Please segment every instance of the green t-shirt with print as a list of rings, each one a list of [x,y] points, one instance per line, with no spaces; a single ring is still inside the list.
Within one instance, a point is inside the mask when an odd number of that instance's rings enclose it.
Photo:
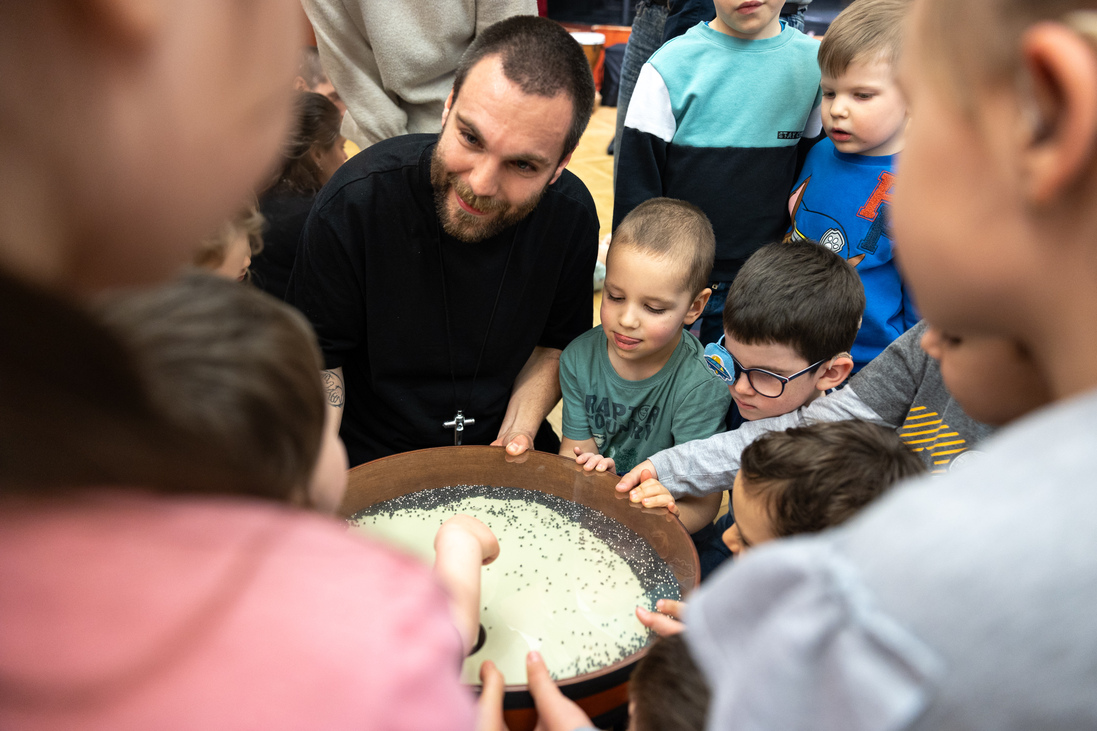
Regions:
[[[644,380],[630,381],[617,374],[608,357],[607,340],[602,327],[598,326],[577,338],[563,351],[560,363],[560,379],[563,396],[562,432],[564,437],[575,440],[594,439],[602,455],[614,459],[617,472],[624,473],[656,452],[691,440],[705,438],[724,430],[724,420],[732,398],[726,384],[712,373],[704,363],[702,346],[695,337],[683,330],[681,340],[668,361],[658,373]]]

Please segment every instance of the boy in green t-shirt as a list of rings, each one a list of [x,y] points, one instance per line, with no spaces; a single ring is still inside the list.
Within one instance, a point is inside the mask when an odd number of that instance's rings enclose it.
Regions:
[[[572,456],[588,470],[628,470],[659,450],[721,431],[730,402],[729,389],[705,366],[701,343],[682,328],[698,319],[712,291],[706,285],[713,266],[715,243],[712,227],[704,213],[691,203],[658,197],[635,207],[617,228],[608,255],[600,317],[602,324],[574,340],[561,355],[560,378],[563,395],[562,455]]]

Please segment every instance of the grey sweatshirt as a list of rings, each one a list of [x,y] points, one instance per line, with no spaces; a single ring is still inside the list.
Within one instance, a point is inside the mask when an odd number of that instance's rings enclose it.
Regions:
[[[364,148],[384,139],[408,133],[439,133],[443,104],[451,89],[458,60],[479,32],[491,24],[515,15],[537,15],[536,0],[444,0],[437,2],[409,2],[397,0],[301,0],[313,26],[322,65],[347,107],[342,134]]]
[[[679,445],[651,456],[659,480],[675,497],[702,496],[730,488],[739,467],[742,450],[764,433],[820,422],[858,418],[897,429],[904,442],[919,454],[933,473],[945,472],[971,458],[971,447],[986,438],[994,429],[967,416],[949,394],[942,379],[938,364],[921,349],[920,340],[927,326],[922,321],[895,341],[853,378],[845,388],[817,399],[809,405],[782,416],[744,423],[738,429]]]

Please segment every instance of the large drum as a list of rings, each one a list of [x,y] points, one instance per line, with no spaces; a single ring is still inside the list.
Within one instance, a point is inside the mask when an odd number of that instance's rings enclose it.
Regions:
[[[515,459],[498,447],[464,446],[423,450],[386,457],[357,467],[349,472],[349,485],[340,513],[348,518],[375,504],[428,489],[465,485],[516,488],[540,493],[590,508],[635,533],[667,565],[683,597],[696,586],[700,575],[698,556],[687,531],[677,519],[661,510],[640,509],[615,490],[616,475],[584,472],[572,459],[533,451]],[[577,702],[592,718],[615,712],[627,703],[627,681],[633,667],[646,651],[646,646],[608,665],[559,680],[562,692]],[[504,705],[507,724],[512,731],[533,730],[537,717],[526,685],[508,685]],[[550,560],[535,568],[540,572],[568,571],[568,564]],[[501,552],[508,550],[501,540]]]

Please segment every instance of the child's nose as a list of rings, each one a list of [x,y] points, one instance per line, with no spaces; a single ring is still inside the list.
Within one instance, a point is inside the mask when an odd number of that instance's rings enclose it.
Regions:
[[[622,326],[629,328],[634,328],[638,326],[640,321],[636,307],[630,306],[626,306],[620,319]]]
[[[932,327],[928,327],[921,338],[920,345],[925,353],[936,360],[940,360],[940,340],[937,331]]]
[[[734,384],[733,387],[739,394],[749,395],[754,393],[754,390],[749,381],[747,373],[743,372],[739,372]]]

